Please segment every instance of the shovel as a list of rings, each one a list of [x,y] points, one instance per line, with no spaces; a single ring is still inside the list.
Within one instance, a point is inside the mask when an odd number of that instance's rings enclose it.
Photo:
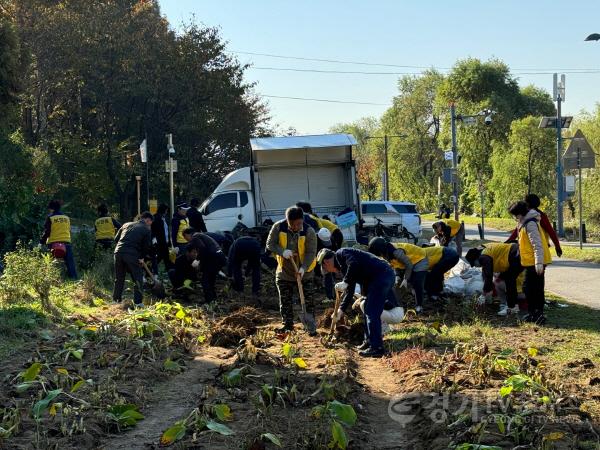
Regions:
[[[301,305],[301,312],[299,316],[301,321],[305,328],[310,334],[316,332],[316,323],[315,319],[313,315],[306,312],[306,308],[303,287],[301,278],[298,272],[298,267],[292,256],[290,260],[295,270],[296,274],[296,278],[298,286],[299,294]]]
[[[334,309],[331,326],[329,335],[332,336],[334,333],[336,329],[337,323],[337,312],[340,306],[341,300],[341,295],[340,291],[336,289],[335,291],[336,293],[336,299]]]
[[[158,298],[164,298],[166,295],[164,287],[161,282],[155,279],[153,274],[148,267],[145,261],[142,262],[142,266],[152,281],[152,286],[151,291],[154,296]]]

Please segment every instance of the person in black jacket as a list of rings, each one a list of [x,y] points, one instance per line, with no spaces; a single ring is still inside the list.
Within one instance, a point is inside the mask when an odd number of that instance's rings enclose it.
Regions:
[[[188,246],[183,254],[177,257],[173,268],[168,271],[169,278],[172,284],[173,288],[177,289],[183,286],[186,279],[187,280],[196,281],[197,279],[199,262],[197,262],[198,250],[194,247]]]
[[[218,273],[226,263],[227,259],[218,243],[209,236],[204,233],[197,233],[193,228],[189,228],[183,231],[183,236],[188,242],[188,247],[196,248],[198,252],[197,258],[199,269],[202,272],[201,281],[206,304],[216,300],[216,291],[215,286]]]
[[[257,297],[260,293],[261,271],[261,246],[260,239],[252,236],[241,236],[231,245],[228,258],[228,271],[233,280],[232,286],[235,291],[239,292],[243,292],[244,288],[244,279],[242,273],[242,266],[245,260],[248,266],[246,272],[251,271],[252,277],[252,294]]]
[[[189,220],[189,225],[197,231],[200,232],[208,232],[203,218],[202,212],[201,214],[198,209],[201,204],[200,200],[197,198],[193,198],[190,202],[191,208],[187,212],[187,216]]]
[[[152,265],[153,272],[156,276],[158,273],[158,264],[162,261],[167,272],[172,266],[169,256],[169,248],[171,245],[171,241],[167,222],[168,206],[163,203],[158,206],[157,212],[154,216],[151,228],[153,248]]]
[[[342,301],[338,311],[333,311],[339,321],[347,309],[353,302],[356,283],[360,284],[362,290],[366,295],[366,301],[364,307],[365,329],[365,342],[359,348],[359,355],[366,357],[379,357],[385,354],[382,336],[381,316],[387,299],[393,297],[392,291],[395,280],[395,272],[387,262],[370,253],[358,249],[348,248],[343,248],[334,252],[328,249],[322,249],[317,256],[317,260],[321,265],[323,273],[337,273],[343,275],[343,280],[335,285],[336,290],[343,292]]]
[[[115,278],[113,294],[113,300],[121,303],[126,273],[129,272],[134,282],[134,302],[136,306],[143,306],[142,300],[143,296],[142,292],[143,286],[143,271],[142,266],[144,259],[151,252],[151,226],[153,219],[152,213],[146,211],[141,214],[141,220],[137,222],[129,222],[123,225],[118,231],[115,237],[116,246],[114,251],[115,273]]]

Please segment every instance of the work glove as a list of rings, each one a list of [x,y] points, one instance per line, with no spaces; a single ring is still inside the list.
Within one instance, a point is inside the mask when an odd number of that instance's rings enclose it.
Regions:
[[[407,288],[408,282],[409,281],[405,278],[404,278],[400,285],[401,290],[403,288]]]
[[[191,265],[194,269],[197,269],[200,265],[200,261],[198,260],[194,260]]]
[[[335,284],[335,289],[342,292],[346,290],[348,287],[348,283],[342,281]]]
[[[301,278],[303,278],[304,272],[305,274],[305,269],[302,267],[301,266],[298,270],[298,276]]]
[[[173,250],[176,255],[179,254],[179,247],[174,247]]]
[[[544,268],[543,264],[535,264],[535,269],[537,274],[541,276],[544,272]]]
[[[338,308],[336,312],[335,312],[331,315],[331,319],[336,321],[336,323],[340,321],[344,314],[344,313],[341,308]]]
[[[284,250],[282,254],[283,258],[288,259],[292,258],[293,254],[293,252],[291,250],[287,249],[285,250]]]
[[[157,244],[157,240],[155,236],[153,239],[152,237],[152,244],[155,245]]]
[[[138,259],[138,264],[141,266],[143,266],[144,261],[143,257],[142,259]]]
[[[486,301],[487,298],[485,294],[483,294],[479,296],[476,302],[477,306],[481,306],[485,305]]]
[[[401,282],[402,278],[398,275],[396,275],[395,280],[395,285],[399,286],[400,285],[402,281]]]

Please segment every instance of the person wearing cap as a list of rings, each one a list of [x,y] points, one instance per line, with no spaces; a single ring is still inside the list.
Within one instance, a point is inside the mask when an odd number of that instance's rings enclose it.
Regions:
[[[187,244],[187,242],[183,235],[183,231],[188,228],[190,228],[190,223],[187,217],[187,212],[190,208],[187,203],[179,203],[177,206],[171,222],[171,234],[172,242],[178,254]]]
[[[48,205],[48,214],[44,226],[44,232],[40,239],[40,244],[49,246],[48,247],[56,258],[64,258],[68,276],[74,280],[78,279],[75,263],[71,242],[71,233],[70,218],[61,211],[61,202],[58,200],[51,200]]]
[[[452,219],[443,219],[432,224],[432,227],[441,246],[446,247],[455,247],[459,257],[462,253],[462,244],[464,233],[464,227],[459,221]]]
[[[455,249],[448,247],[430,246],[423,248],[427,256],[428,262],[428,271],[425,282],[425,290],[429,299],[433,301],[438,301],[444,287],[444,275],[459,262],[459,256]]]
[[[181,232],[188,246],[196,248],[198,254],[192,266],[202,272],[201,281],[202,286],[206,303],[210,303],[216,300],[217,296],[215,287],[218,274],[227,262],[227,258],[218,243],[205,233],[198,233],[192,228],[187,228]]]
[[[392,292],[395,279],[395,273],[391,266],[384,260],[368,252],[352,248],[343,248],[335,251],[323,248],[319,253],[317,260],[321,266],[322,273],[340,274],[344,279],[335,285],[336,290],[342,292],[342,299],[339,309],[332,314],[337,315],[337,320],[341,319],[345,312],[353,303],[356,284],[360,284],[362,291],[367,296],[364,306],[365,342],[358,348],[360,356],[369,357],[382,357],[385,353],[382,336],[382,329],[381,316],[384,310],[386,299],[393,298]]]
[[[153,221],[153,217],[151,213],[147,211],[142,213],[139,221],[125,223],[117,232],[115,236],[115,248],[114,252],[115,274],[115,279],[113,293],[113,301],[118,302],[122,302],[122,296],[126,274],[129,273],[134,281],[134,304],[139,307],[143,306],[143,267],[144,259],[151,253],[151,225]]]
[[[484,304],[493,295],[494,287],[494,274],[498,273],[497,281],[505,283],[505,298],[501,298],[501,305],[498,315],[502,316],[519,313],[519,307],[517,303],[518,292],[517,287],[517,279],[523,270],[520,259],[519,251],[519,247],[517,243],[508,244],[504,243],[491,243],[479,247],[470,249],[467,253],[465,257],[472,267],[482,267],[482,275],[484,282],[483,293],[478,302],[480,304]]]
[[[247,261],[246,273],[251,272],[252,276],[252,295],[257,298],[260,294],[261,282],[261,249],[260,237],[247,235],[248,236],[242,236],[235,240],[229,249],[228,258],[228,272],[233,281],[231,286],[236,292],[244,292],[244,280],[242,272],[242,264]]]
[[[384,259],[389,262],[393,269],[397,271],[404,270],[404,275],[402,281],[398,275],[395,282],[402,288],[406,288],[409,282],[415,293],[416,307],[415,311],[420,314],[423,309],[423,296],[428,268],[428,261],[427,256],[423,248],[407,243],[390,243],[381,237],[374,237],[369,243],[368,250],[375,255]]]
[[[280,312],[283,326],[278,332],[292,331],[294,322],[293,309],[293,293],[298,291],[297,279],[300,278],[304,291],[306,311],[314,316],[315,311],[314,298],[314,271],[316,264],[317,237],[314,229],[305,223],[303,210],[295,206],[287,208],[284,219],[273,224],[268,236],[266,246],[275,256],[278,263],[276,271],[276,284],[279,294]],[[315,335],[317,330],[309,330],[309,335]],[[298,270],[294,267],[294,263]]]
[[[342,247],[343,241],[343,234],[337,225],[328,219],[320,218],[313,213],[312,206],[309,202],[297,202],[296,206],[302,209],[305,214],[305,222],[309,224],[317,232],[324,227],[329,230],[331,235],[330,238],[332,242],[332,246],[331,247],[334,251]]]
[[[113,244],[116,232],[121,226],[121,224],[109,215],[108,207],[104,204],[100,204],[97,209],[98,215],[94,225],[95,231],[96,246],[105,250],[111,249]]]
[[[200,200],[197,198],[192,198],[190,202],[191,208],[187,212],[187,216],[189,220],[189,226],[193,228],[199,232],[207,232],[207,230],[203,217],[202,213],[198,209],[201,204]]]

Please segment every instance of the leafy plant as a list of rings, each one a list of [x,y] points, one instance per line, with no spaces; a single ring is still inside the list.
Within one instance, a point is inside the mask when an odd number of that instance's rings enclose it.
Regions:
[[[138,411],[138,407],[134,404],[123,404],[109,407],[106,414],[106,418],[110,421],[116,423],[118,428],[125,427],[135,426],[137,422],[144,419],[144,416]]]
[[[332,439],[329,444],[329,448],[335,448],[346,449],[349,442],[344,426],[351,427],[356,423],[357,417],[356,413],[351,405],[345,404],[336,400],[328,402],[326,405],[316,406],[312,411],[312,416],[318,419],[329,419],[331,426],[331,435]]]
[[[51,402],[64,391],[61,389],[57,389],[48,392],[45,398],[35,403],[32,410],[33,416],[36,420],[39,420],[44,411],[48,408]]]

